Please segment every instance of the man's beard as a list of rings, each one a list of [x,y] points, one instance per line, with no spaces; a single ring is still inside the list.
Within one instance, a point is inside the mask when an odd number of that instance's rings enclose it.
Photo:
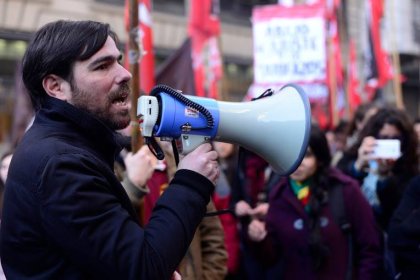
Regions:
[[[130,92],[130,89],[128,83],[123,83],[117,91],[112,92],[108,95],[107,106],[103,107],[98,107],[95,101],[89,93],[78,88],[77,85],[73,84],[71,86],[73,93],[72,97],[71,102],[75,107],[92,115],[103,123],[108,127],[113,130],[119,130],[124,128],[128,126],[130,120],[128,111],[118,115],[112,114],[109,109],[112,105],[113,100],[119,97],[122,93],[126,92]]]

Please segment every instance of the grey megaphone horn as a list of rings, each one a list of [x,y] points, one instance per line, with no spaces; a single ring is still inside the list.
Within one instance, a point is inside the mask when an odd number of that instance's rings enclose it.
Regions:
[[[214,99],[185,95],[169,87],[160,85],[154,88],[149,96],[140,96],[137,110],[143,137],[148,138],[159,137],[163,140],[178,140],[182,143],[180,152],[186,154],[205,141],[217,141],[237,144],[255,153],[267,161],[278,174],[287,175],[293,172],[299,165],[306,151],[310,134],[311,112],[308,98],[302,88],[296,85],[288,84],[270,96],[247,102],[230,102],[218,101]]]

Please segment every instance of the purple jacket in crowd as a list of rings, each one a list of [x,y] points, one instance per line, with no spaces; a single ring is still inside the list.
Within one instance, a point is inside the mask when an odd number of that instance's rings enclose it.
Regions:
[[[314,279],[345,279],[348,265],[349,249],[347,237],[335,222],[328,202],[320,211],[321,235],[324,243],[329,249],[329,254],[324,264],[318,271],[314,271],[308,243],[310,233],[307,226],[309,217],[300,201],[298,200],[289,184],[287,178],[283,178],[277,186],[271,191],[269,203],[270,205],[266,220],[268,235],[264,241],[265,256],[271,258],[270,262],[280,259],[283,269],[283,278],[279,275],[278,279],[303,279],[307,280]],[[353,279],[376,279],[381,271],[382,263],[381,244],[379,232],[376,228],[372,210],[363,196],[357,182],[336,169],[331,169],[329,173],[329,182],[338,181],[342,185],[344,205],[347,220],[351,223],[354,252],[354,260]]]

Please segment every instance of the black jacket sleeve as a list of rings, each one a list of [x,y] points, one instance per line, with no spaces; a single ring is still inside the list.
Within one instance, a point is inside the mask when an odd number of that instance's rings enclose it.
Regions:
[[[112,177],[105,174],[104,167],[84,156],[60,155],[49,160],[38,188],[42,226],[52,246],[58,248],[67,258],[71,262],[94,278],[107,279],[169,279],[184,255],[204,214],[214,187],[212,183],[200,174],[187,170],[181,170],[177,172],[171,184],[157,203],[147,227],[143,230],[125,208],[118,193],[124,191],[116,178],[112,181]]]

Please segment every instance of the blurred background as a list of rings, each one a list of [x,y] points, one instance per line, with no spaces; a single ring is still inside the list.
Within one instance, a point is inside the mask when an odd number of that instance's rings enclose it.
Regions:
[[[370,0],[325,1],[334,4],[334,13],[338,19],[337,29],[343,30],[341,52],[349,54],[349,49],[345,43],[351,40],[355,46],[355,65],[359,78],[357,85],[359,94],[359,102],[375,101],[385,103],[393,103],[406,109],[413,119],[420,115],[420,0],[401,0],[373,1],[381,4],[382,9],[379,25],[381,45],[399,79],[390,77],[370,94],[366,92],[366,52],[368,41],[369,25],[365,22],[372,12],[367,9]],[[15,128],[26,124],[19,124],[19,119],[30,113],[17,109],[27,106],[20,80],[20,62],[32,33],[46,23],[58,19],[81,20],[86,19],[108,22],[120,38],[122,48],[127,45],[129,38],[127,27],[127,2],[123,0],[0,0],[0,143],[14,143],[16,136]],[[247,0],[221,0],[216,2],[219,25],[216,35],[221,57],[220,79],[218,83],[218,94],[210,97],[231,101],[245,100],[254,81],[254,59],[252,14],[254,9],[266,5],[282,4],[286,6],[303,5],[305,1]],[[148,4],[151,18],[152,42],[154,67],[159,70],[160,66],[184,44],[186,37],[191,36],[190,12],[194,5],[203,6],[205,1],[197,0],[150,0]],[[350,118],[352,111],[349,104],[344,104],[343,118]],[[328,120],[323,124],[326,128],[334,126],[338,120]],[[335,108],[334,100],[328,99],[330,103],[329,108]]]

